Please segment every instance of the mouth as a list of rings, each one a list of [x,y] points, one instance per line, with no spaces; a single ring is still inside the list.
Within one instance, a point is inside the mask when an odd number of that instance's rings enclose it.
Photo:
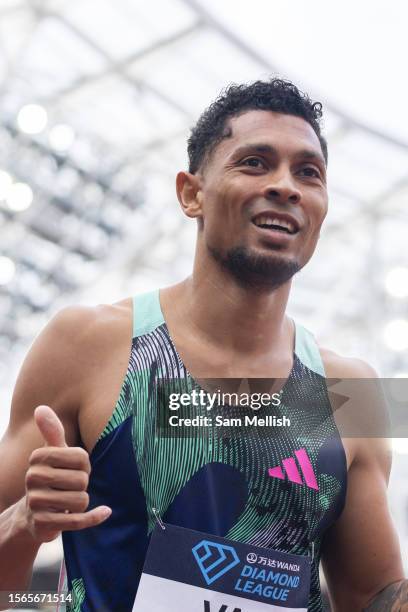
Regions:
[[[252,222],[255,226],[265,230],[281,232],[290,235],[295,235],[299,230],[299,226],[296,220],[288,216],[274,213],[268,211],[268,212],[257,214],[252,220]]]

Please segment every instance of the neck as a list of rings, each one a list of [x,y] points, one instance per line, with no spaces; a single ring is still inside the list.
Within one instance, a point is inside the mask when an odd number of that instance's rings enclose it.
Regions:
[[[292,324],[285,314],[291,283],[290,281],[273,290],[238,286],[235,279],[210,257],[203,260],[196,259],[192,276],[181,283],[167,290],[166,301],[172,309],[177,303],[177,319],[192,333],[197,334],[210,346],[220,346],[237,354],[244,354],[248,357],[272,352],[270,347],[275,347],[278,352],[292,335]]]

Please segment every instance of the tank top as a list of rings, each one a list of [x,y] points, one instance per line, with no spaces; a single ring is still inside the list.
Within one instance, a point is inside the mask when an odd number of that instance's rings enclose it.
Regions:
[[[295,322],[295,343],[292,369],[281,391],[281,403],[275,410],[297,424],[295,428],[282,428],[277,435],[269,428],[251,428],[246,435],[193,435],[181,439],[157,435],[157,389],[161,379],[189,383],[192,378],[181,359],[171,338],[160,307],[159,294],[157,290],[133,298],[133,337],[130,358],[117,403],[109,420],[90,454],[91,470],[88,489],[90,499],[89,510],[101,504],[112,507],[112,515],[98,526],[78,531],[62,532],[64,557],[61,568],[59,587],[73,592],[73,602],[66,607],[74,612],[128,612],[132,609],[150,538],[156,520],[154,507],[165,522],[242,542],[295,554],[310,555],[313,548],[309,612],[322,611],[319,571],[322,538],[326,530],[337,520],[344,506],[347,482],[346,456],[329,401],[324,369],[319,350],[312,334]]]

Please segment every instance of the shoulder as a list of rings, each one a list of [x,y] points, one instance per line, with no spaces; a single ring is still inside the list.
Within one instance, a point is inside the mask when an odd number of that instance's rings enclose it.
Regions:
[[[50,321],[49,325],[71,332],[76,331],[75,336],[80,336],[84,333],[98,326],[103,328],[103,326],[120,322],[124,317],[128,316],[132,309],[132,298],[127,298],[118,302],[110,304],[104,303],[92,306],[76,305],[71,305],[63,308],[56,313]]]
[[[387,405],[384,393],[378,373],[370,364],[363,360],[356,358],[344,357],[331,350],[319,347],[325,367],[333,408],[336,412],[336,418],[342,437],[349,438],[354,449],[354,464],[376,465],[388,480],[391,463],[390,425]]]
[[[359,358],[347,357],[339,354],[334,351],[324,347],[319,346],[319,348],[326,374],[328,378],[374,378],[378,378],[378,374],[374,368],[367,362]]]
[[[76,305],[65,307],[56,313],[35,339],[23,362],[16,384],[15,395],[22,395],[26,404],[28,396],[38,403],[59,402],[68,407],[79,404],[82,385],[92,368],[118,343],[127,341],[131,333],[132,319],[131,301],[125,300],[114,304],[102,304],[95,306],[86,306]]]
[[[99,344],[111,336],[112,331],[118,332],[122,328],[128,328],[132,320],[132,302],[130,298],[111,304],[99,304],[94,306],[72,305],[66,307],[57,312],[51,319],[40,335],[50,343],[58,340],[60,344],[66,350],[75,351],[80,348],[84,349],[94,344]]]

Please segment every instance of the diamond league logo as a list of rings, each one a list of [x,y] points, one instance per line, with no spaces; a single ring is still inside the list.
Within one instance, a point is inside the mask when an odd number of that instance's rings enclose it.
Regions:
[[[230,546],[221,544],[206,540],[201,540],[192,550],[192,551],[200,570],[207,584],[210,585],[234,567],[240,562],[237,554],[234,548]]]

